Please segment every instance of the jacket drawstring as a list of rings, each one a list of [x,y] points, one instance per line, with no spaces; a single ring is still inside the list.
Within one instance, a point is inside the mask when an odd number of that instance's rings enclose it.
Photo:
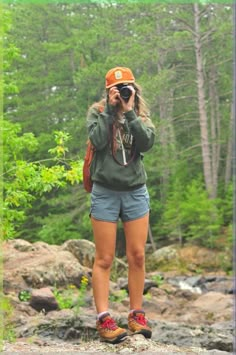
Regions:
[[[121,146],[122,150],[123,161],[124,165],[127,165],[127,163],[125,151],[123,143],[121,136],[120,130],[118,127],[118,133]]]

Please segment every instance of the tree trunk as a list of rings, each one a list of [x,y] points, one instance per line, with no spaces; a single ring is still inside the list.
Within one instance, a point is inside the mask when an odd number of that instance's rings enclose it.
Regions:
[[[225,191],[231,179],[232,175],[232,159],[233,141],[233,112],[234,110],[233,105],[232,103],[231,110],[231,114],[229,127],[229,131],[227,149],[226,163],[225,174]]]
[[[208,194],[210,198],[213,198],[213,188],[212,169],[210,149],[209,143],[208,132],[207,115],[205,99],[205,93],[204,89],[205,85],[204,80],[203,63],[202,46],[201,42],[200,23],[200,15],[199,8],[197,3],[193,4],[194,16],[194,43],[196,59],[197,80],[198,98],[198,102],[200,125],[201,141],[203,164],[203,168],[205,183]]]
[[[220,120],[219,103],[219,99],[216,88],[216,69],[213,63],[210,70],[210,75],[209,96],[210,100],[211,120],[211,140],[212,162],[212,182],[213,184],[212,189],[212,193],[213,199],[217,197],[218,180],[218,176],[220,157]]]

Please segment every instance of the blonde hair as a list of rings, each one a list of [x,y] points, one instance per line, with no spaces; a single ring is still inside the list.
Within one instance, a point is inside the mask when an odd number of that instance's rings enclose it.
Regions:
[[[143,121],[147,120],[150,116],[150,112],[148,106],[146,102],[142,96],[142,91],[141,86],[136,83],[134,83],[134,87],[136,92],[135,99],[135,105],[134,109],[137,115],[141,117]]]

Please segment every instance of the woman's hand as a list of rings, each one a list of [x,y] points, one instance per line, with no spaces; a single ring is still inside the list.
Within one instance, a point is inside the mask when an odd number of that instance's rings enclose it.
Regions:
[[[120,107],[121,111],[126,112],[131,111],[134,107],[135,94],[135,90],[133,86],[129,85],[130,86],[126,86],[130,89],[131,93],[131,95],[127,103],[120,95],[120,93],[117,87],[115,86],[110,88],[108,96],[109,103],[111,106],[115,106],[120,105]]]
[[[129,85],[130,86],[127,86],[130,90],[132,92],[130,97],[128,101],[128,102],[123,99],[122,99],[121,95],[120,98],[119,96],[121,104],[123,112],[127,112],[133,110],[134,108],[135,92],[135,90],[133,86]]]
[[[115,86],[110,88],[108,96],[109,100],[109,104],[112,106],[117,106],[115,105],[120,104],[120,94],[118,89]]]

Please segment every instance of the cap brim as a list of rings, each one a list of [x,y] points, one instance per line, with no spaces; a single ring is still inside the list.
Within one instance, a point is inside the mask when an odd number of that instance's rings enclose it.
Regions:
[[[115,81],[117,82],[108,86],[106,86],[106,90],[107,89],[122,83],[133,83],[136,81],[134,80],[117,80],[119,81]]]

